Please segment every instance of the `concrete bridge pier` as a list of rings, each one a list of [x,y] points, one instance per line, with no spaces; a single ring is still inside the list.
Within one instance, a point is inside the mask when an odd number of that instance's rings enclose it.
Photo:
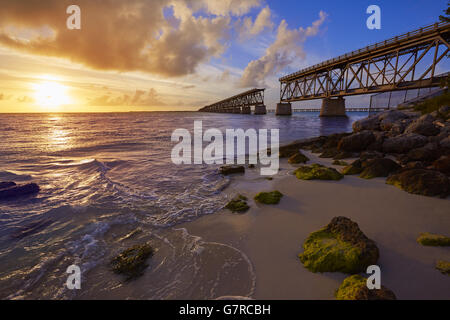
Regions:
[[[266,106],[264,105],[256,105],[255,108],[254,115],[263,115],[267,114]]]
[[[241,112],[241,108],[239,107],[235,107],[232,109],[232,113],[236,114],[240,114]]]
[[[292,107],[291,103],[278,103],[276,109],[276,115],[279,116],[291,116],[292,114]]]
[[[331,117],[342,116],[346,116],[345,105],[345,99],[341,97],[340,97],[336,99],[327,98],[322,100],[322,105],[320,115],[320,117]]]
[[[249,106],[243,106],[241,110],[241,113],[244,114],[251,114],[251,107]]]

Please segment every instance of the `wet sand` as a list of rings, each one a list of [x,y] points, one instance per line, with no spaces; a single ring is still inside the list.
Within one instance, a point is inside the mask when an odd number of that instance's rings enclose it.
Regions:
[[[250,211],[242,215],[230,213],[224,210],[183,225],[190,234],[201,237],[206,241],[214,241],[232,246],[244,252],[252,262],[256,275],[256,288],[252,298],[259,299],[334,299],[334,292],[347,275],[339,273],[314,274],[304,268],[297,256],[302,250],[302,243],[310,233],[326,225],[334,216],[345,216],[358,223],[362,231],[377,243],[380,253],[378,264],[381,269],[381,283],[395,292],[398,299],[450,299],[450,277],[442,274],[433,267],[437,259],[450,260],[450,248],[425,247],[418,244],[416,239],[422,231],[450,236],[450,198],[442,199],[409,194],[397,188],[385,184],[385,178],[365,180],[355,176],[346,176],[342,181],[302,181],[291,175],[295,168],[282,160],[280,173],[271,181],[259,176],[259,169],[247,169],[246,175],[233,177],[233,182],[227,191],[231,196],[237,193],[245,195],[249,198]],[[256,204],[252,199],[258,192],[278,190],[284,194],[279,205],[271,206]],[[341,167],[331,165],[332,159],[321,159],[308,152],[303,152],[312,160],[308,163],[319,163],[337,168]]]

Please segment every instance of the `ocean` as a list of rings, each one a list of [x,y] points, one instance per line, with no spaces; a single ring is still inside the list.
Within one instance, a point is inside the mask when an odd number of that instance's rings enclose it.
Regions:
[[[180,224],[218,211],[227,203],[227,196],[224,191],[231,180],[218,174],[218,166],[204,165],[174,165],[171,161],[171,151],[176,143],[170,141],[172,133],[177,128],[188,129],[192,134],[194,121],[202,120],[204,129],[217,128],[222,130],[235,128],[280,129],[280,143],[316,136],[349,131],[354,120],[366,117],[367,113],[350,113],[348,118],[319,118],[317,113],[295,113],[292,117],[260,116],[229,114],[211,114],[191,112],[150,112],[146,113],[61,114],[0,114],[0,181],[36,182],[42,190],[37,196],[11,201],[0,201],[0,299],[214,299],[223,296],[248,296],[252,294],[256,281],[251,262],[243,252],[224,244],[207,242],[179,227]],[[113,274],[108,262],[125,248],[148,241],[156,250],[144,275],[134,281],[126,281],[119,275]],[[82,272],[81,290],[66,289],[67,267],[73,264],[78,265]],[[236,274],[243,275],[241,279],[236,279]]]

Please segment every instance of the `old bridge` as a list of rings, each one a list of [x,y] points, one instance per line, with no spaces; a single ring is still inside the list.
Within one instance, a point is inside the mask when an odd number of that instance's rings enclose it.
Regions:
[[[291,102],[318,99],[322,99],[321,116],[345,116],[345,96],[368,94],[435,87],[439,85],[442,78],[439,74],[448,70],[439,69],[439,63],[448,58],[450,47],[450,22],[441,22],[386,40],[321,63],[289,75],[280,78],[280,101],[276,110],[276,115],[292,115],[292,109]],[[264,102],[264,89],[254,89],[203,108],[199,111],[212,112],[241,113],[248,114],[252,112],[250,106],[255,105],[255,114],[266,114],[266,108]]]

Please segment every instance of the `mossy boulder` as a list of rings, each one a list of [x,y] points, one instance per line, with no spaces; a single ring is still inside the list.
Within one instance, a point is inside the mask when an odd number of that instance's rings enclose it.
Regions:
[[[111,265],[112,269],[115,273],[125,275],[129,281],[142,275],[144,271],[148,266],[146,262],[148,258],[152,256],[154,252],[153,248],[147,243],[140,245],[136,245],[123,251],[116,257],[111,260]]]
[[[436,262],[436,266],[435,266],[437,270],[438,270],[442,273],[448,275],[450,275],[450,262],[441,260],[440,260]]]
[[[296,164],[305,163],[309,161],[310,159],[304,155],[304,154],[299,151],[290,157],[288,161],[291,164]]]
[[[279,157],[282,158],[288,158],[298,153],[300,148],[298,144],[288,144],[290,145],[281,146],[279,149]]]
[[[303,245],[304,252],[298,255],[301,261],[307,269],[313,272],[340,272],[352,274],[359,273],[365,271],[369,265],[376,264],[379,256],[379,251],[375,243],[366,236],[359,228],[358,224],[345,217],[335,217],[326,227],[309,235]]]
[[[417,242],[425,246],[450,246],[450,237],[439,235],[427,233],[421,233],[419,237],[417,238]]]
[[[366,150],[368,146],[375,142],[376,139],[374,133],[371,131],[362,131],[345,137],[341,139],[338,145],[338,150],[340,151],[353,152],[357,152],[361,151]]]
[[[448,155],[440,158],[433,163],[433,168],[449,176],[450,176],[450,155]]]
[[[396,300],[395,294],[390,290],[383,286],[381,286],[381,289],[374,289],[370,290],[367,286],[367,280],[363,277],[359,275],[353,275],[346,278],[336,292],[336,299],[339,300]]]
[[[227,209],[233,212],[234,213],[243,213],[247,211],[250,208],[247,203],[247,197],[240,195],[238,195],[228,203],[225,207]]]
[[[223,175],[227,175],[239,173],[245,173],[245,167],[241,165],[227,165],[219,168],[219,172]]]
[[[342,174],[345,175],[354,175],[362,173],[362,172],[364,169],[362,163],[362,161],[358,159],[359,160],[355,160],[354,162],[347,166],[342,170]]]
[[[344,161],[340,160],[334,160],[332,164],[334,165],[343,166],[348,166],[348,163]]]
[[[338,148],[327,148],[329,149],[324,149],[324,151],[318,156],[321,158],[333,158],[339,154],[340,152],[336,149]]]
[[[418,169],[406,169],[392,175],[387,179],[386,183],[397,187],[412,194],[417,194],[427,196],[439,196],[443,198],[447,197],[450,192],[450,181],[448,177],[442,173],[434,170]]]
[[[341,180],[343,177],[343,175],[333,168],[329,168],[318,164],[313,164],[309,166],[302,166],[295,170],[294,173],[298,179],[305,180]]]
[[[364,169],[359,177],[366,179],[370,179],[378,177],[386,177],[390,174],[402,168],[394,161],[390,159],[386,158],[376,159],[370,160],[363,164]]]
[[[263,192],[259,193],[254,197],[255,201],[259,202],[259,203],[271,205],[278,204],[283,196],[283,194],[278,191],[274,191],[270,192]]]

